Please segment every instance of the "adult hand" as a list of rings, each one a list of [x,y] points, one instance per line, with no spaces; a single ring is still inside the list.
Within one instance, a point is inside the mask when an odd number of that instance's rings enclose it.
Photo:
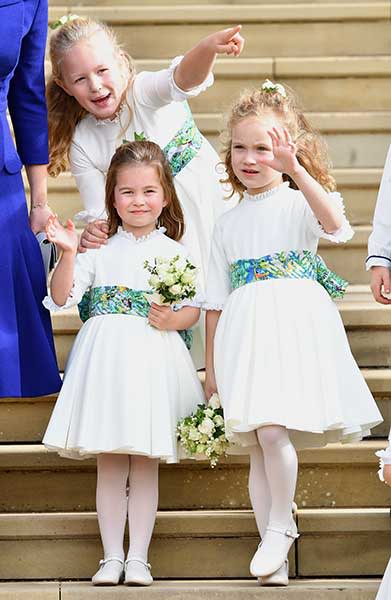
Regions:
[[[108,225],[107,221],[103,220],[97,220],[88,224],[83,231],[80,238],[79,247],[79,252],[84,252],[88,249],[98,249],[103,245],[107,244],[108,236]]]
[[[390,282],[390,271],[387,267],[379,266],[375,266],[371,268],[371,289],[374,299],[379,303],[386,305],[391,304],[391,299],[387,298],[385,294],[390,294],[391,287]]]
[[[34,234],[44,231],[46,227],[49,217],[53,215],[53,212],[47,204],[42,205],[44,206],[36,206],[35,208],[31,208],[30,214],[29,216],[30,226]]]

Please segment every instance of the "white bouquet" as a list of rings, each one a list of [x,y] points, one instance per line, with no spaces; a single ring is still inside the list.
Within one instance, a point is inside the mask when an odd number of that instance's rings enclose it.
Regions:
[[[180,420],[177,425],[177,437],[181,445],[189,457],[206,457],[210,462],[212,468],[216,466],[220,457],[225,456],[229,443],[225,434],[225,430],[223,412],[218,395],[213,393],[208,406],[199,403],[196,412]]]
[[[172,304],[179,303],[186,299],[192,299],[196,294],[196,279],[198,269],[186,258],[177,255],[170,259],[159,257],[155,258],[152,264],[145,260],[144,267],[148,270],[151,275],[148,282],[155,293],[150,300],[160,304]]]

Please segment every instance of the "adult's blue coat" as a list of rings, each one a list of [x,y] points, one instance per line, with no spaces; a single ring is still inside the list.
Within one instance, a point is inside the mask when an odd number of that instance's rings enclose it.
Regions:
[[[47,0],[0,0],[0,397],[40,396],[57,391],[61,385],[55,358],[49,313],[42,307],[42,300],[46,292],[46,284],[39,247],[29,226],[28,215],[21,172],[22,165],[44,164],[48,163],[47,120],[44,87],[44,58],[47,30]],[[11,116],[16,142],[15,146],[7,121],[7,107]]]

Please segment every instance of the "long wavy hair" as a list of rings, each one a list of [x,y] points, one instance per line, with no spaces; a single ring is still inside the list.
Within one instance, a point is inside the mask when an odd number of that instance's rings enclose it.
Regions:
[[[106,178],[105,199],[106,210],[108,218],[109,237],[113,236],[122,222],[114,205],[115,197],[115,190],[118,172],[123,168],[143,165],[155,167],[157,171],[167,204],[159,217],[159,225],[166,227],[166,235],[174,240],[179,241],[183,236],[185,229],[183,212],[175,188],[171,168],[162,150],[156,143],[149,141],[124,142],[116,151],[112,158]]]
[[[232,167],[232,128],[241,120],[250,116],[255,116],[261,119],[273,115],[289,132],[297,148],[297,157],[298,161],[314,179],[318,181],[326,191],[333,191],[336,187],[335,181],[330,172],[331,165],[326,144],[317,130],[314,129],[304,115],[302,110],[293,91],[285,85],[286,96],[277,91],[268,91],[260,89],[244,91],[231,107],[226,120],[226,128],[222,135],[224,161],[227,177],[220,182],[232,185],[232,192],[229,197],[237,192],[241,199],[246,188],[236,176]],[[289,186],[297,190],[297,185],[287,174],[283,174],[283,181],[289,181]]]
[[[49,147],[50,155],[48,171],[50,175],[55,177],[68,168],[68,156],[75,129],[77,125],[87,113],[79,104],[75,98],[67,94],[59,84],[63,81],[61,66],[65,55],[74,45],[88,39],[99,32],[106,35],[119,61],[124,60],[129,71],[128,85],[123,97],[126,103],[126,93],[135,75],[135,68],[131,58],[122,48],[117,39],[113,30],[103,23],[87,17],[79,17],[69,21],[55,30],[51,36],[49,46],[52,72],[47,85],[46,92],[48,111],[49,135]],[[129,116],[132,110],[128,104]],[[129,123],[122,127],[125,131]]]

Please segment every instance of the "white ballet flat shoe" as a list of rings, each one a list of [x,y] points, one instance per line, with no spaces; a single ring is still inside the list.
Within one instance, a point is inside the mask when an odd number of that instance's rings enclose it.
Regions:
[[[287,558],[281,567],[276,571],[270,575],[263,577],[259,577],[258,580],[259,585],[264,586],[288,586],[289,582],[289,562]]]
[[[148,586],[153,583],[153,579],[151,573],[151,565],[137,558],[131,558],[126,560],[125,565],[125,574],[124,585],[133,585]]]
[[[117,557],[110,557],[99,562],[100,567],[96,574],[92,578],[92,584],[96,586],[103,586],[118,585],[123,577],[124,567],[124,561]]]
[[[275,527],[267,527],[264,538],[259,545],[257,550],[250,564],[250,571],[253,576],[258,577],[266,577],[276,572],[282,566],[286,559],[290,548],[293,543],[299,536],[295,522],[292,520],[291,528],[284,529]]]

